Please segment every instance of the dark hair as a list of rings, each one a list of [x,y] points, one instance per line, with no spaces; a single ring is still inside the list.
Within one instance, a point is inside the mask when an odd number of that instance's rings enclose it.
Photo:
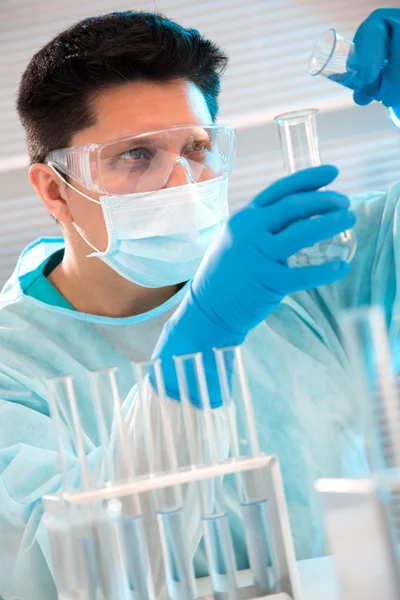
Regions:
[[[186,29],[162,15],[153,13],[128,11],[124,12],[114,12],[82,20],[59,34],[34,55],[22,76],[17,97],[17,110],[26,134],[30,163],[43,162],[50,151],[69,146],[72,136],[77,132],[95,123],[95,116],[91,110],[90,101],[93,94],[107,88],[138,80],[165,81],[184,78],[196,84],[204,96],[214,122],[218,111],[218,97],[220,89],[220,78],[228,62],[227,56],[216,44],[205,38],[195,29]]]

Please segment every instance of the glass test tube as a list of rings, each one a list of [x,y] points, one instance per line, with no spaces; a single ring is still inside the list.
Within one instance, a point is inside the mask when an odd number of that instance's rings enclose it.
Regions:
[[[91,482],[81,422],[72,379],[69,375],[46,379],[49,406],[60,462],[63,485],[64,490],[71,490],[79,488],[86,490],[91,489]],[[79,463],[79,475],[76,469],[71,468],[71,456]]]
[[[307,110],[294,111],[278,115],[273,119],[277,123],[285,168],[288,174],[310,167],[321,165],[319,150],[316,119],[317,109],[305,109]],[[300,267],[310,265],[316,265],[335,260],[351,261],[354,255],[356,247],[356,241],[355,234],[350,231],[345,231],[327,240],[317,243],[310,247],[303,249],[288,259],[288,264],[293,267]]]
[[[358,415],[364,415],[361,424],[364,428],[366,450],[373,473],[393,476],[394,481],[399,482],[400,464],[400,407],[399,396],[392,368],[392,360],[384,314],[381,307],[375,306],[349,310],[343,313],[341,320],[351,364],[353,368],[352,377],[355,389],[355,396],[360,396]],[[391,485],[390,480],[384,476],[380,494],[385,500],[394,547],[398,548],[400,543],[400,495],[397,485]]]
[[[145,451],[150,476],[159,473],[172,474],[178,472],[178,464],[173,429],[167,405],[167,399],[160,359],[137,363],[133,363],[140,396],[140,411],[144,433]],[[182,491],[180,485],[174,485],[169,487],[155,490],[154,494],[158,518],[168,591],[168,596],[173,600],[196,600],[197,594],[195,575],[186,525]],[[150,414],[151,406],[149,400],[149,393],[156,393],[161,425],[156,431]]]
[[[216,432],[211,408],[203,362],[201,352],[182,356],[174,357],[178,381],[179,391],[190,458],[192,469],[205,465],[217,465],[223,457],[218,444],[218,437]],[[240,596],[236,575],[237,570],[233,543],[230,530],[229,519],[226,513],[222,479],[218,478],[198,481],[201,517],[208,562],[210,570],[213,589],[215,599],[239,600]],[[191,398],[196,400],[196,404],[200,399],[200,407],[194,406]]]
[[[259,469],[236,474],[236,482],[241,506],[241,510],[252,577],[258,594],[267,594],[280,591],[280,585],[276,554],[273,541],[270,534],[270,519],[268,503],[264,482],[264,471]],[[234,458],[245,457],[255,457],[260,455],[259,445],[252,403],[240,347],[233,346],[214,350],[216,358],[223,403],[230,433],[231,453]]]
[[[134,495],[113,499],[107,503],[103,521],[97,528],[100,556],[107,598],[129,598],[129,600],[155,600],[155,595],[139,495]],[[133,460],[128,437],[127,426],[122,413],[122,406],[116,378],[116,368],[90,372],[93,402],[93,409],[98,435],[102,450],[103,462],[107,485],[124,480],[130,480],[135,476]]]
[[[59,376],[45,380],[48,392],[48,400],[56,441],[59,456],[63,491],[76,489],[91,490],[91,481],[79,412],[71,376]],[[52,537],[52,549],[53,555],[66,555],[65,545],[69,543],[69,554],[71,558],[70,570],[74,570],[74,587],[81,592],[85,591],[85,600],[100,600],[103,596],[103,591],[101,583],[101,576],[99,572],[93,526],[94,516],[87,505],[70,505],[67,510],[68,514],[62,517],[62,527],[54,527],[57,516],[49,521],[54,523],[49,533]],[[64,579],[62,574],[55,574],[56,581],[62,588]],[[65,589],[58,589],[59,597],[68,596],[69,591]],[[71,458],[79,464],[79,472],[76,466],[71,465]]]
[[[321,75],[332,81],[337,83],[354,91],[362,91],[362,88],[357,67],[357,58],[355,48],[355,44],[339,35],[334,29],[329,29],[323,35],[317,43],[314,48],[309,61],[309,74],[313,76]],[[400,128],[400,105],[386,109],[388,114],[394,124]],[[388,60],[385,60],[382,69],[386,66]]]
[[[57,597],[60,600],[66,600],[72,598],[79,598],[82,592],[81,579],[79,575],[79,565],[76,559],[77,550],[73,534],[76,530],[77,526],[76,517],[72,512],[70,506],[65,506],[63,502],[59,500],[56,504],[50,507],[45,499],[46,505],[44,516],[44,522],[49,538],[54,578],[57,589]]]
[[[353,371],[353,378],[356,388],[356,396],[361,396],[359,413],[364,417],[363,423],[366,433],[366,443],[372,469],[377,472],[381,472],[387,469],[400,469],[400,405],[394,376],[392,372],[392,360],[383,310],[377,306],[349,310],[342,313],[341,321]]]

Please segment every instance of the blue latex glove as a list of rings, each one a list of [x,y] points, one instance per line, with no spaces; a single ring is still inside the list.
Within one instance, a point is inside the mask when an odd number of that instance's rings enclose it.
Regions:
[[[357,68],[361,82],[362,90],[354,93],[354,101],[360,105],[366,105],[375,100],[382,102],[387,107],[400,106],[400,8],[383,8],[375,11],[361,24],[356,33],[354,39],[356,50],[356,56]],[[383,66],[387,59],[387,65]]]
[[[356,220],[355,214],[348,210],[350,203],[347,197],[332,191],[316,191],[332,182],[339,173],[334,166],[323,166],[304,170],[276,182],[255,197],[253,201],[230,218],[217,239],[208,250],[186,296],[177,310],[165,325],[153,356],[162,358],[168,396],[179,398],[171,356],[203,351],[212,406],[218,406],[221,402],[212,349],[242,343],[249,331],[266,318],[276,307],[286,294],[331,283],[344,277],[349,271],[350,265],[341,261],[300,268],[290,268],[286,263],[290,256],[305,248],[353,227]],[[199,403],[196,394],[192,394],[193,403]]]

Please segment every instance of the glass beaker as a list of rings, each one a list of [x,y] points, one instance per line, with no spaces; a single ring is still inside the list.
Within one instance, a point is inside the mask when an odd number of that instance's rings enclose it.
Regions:
[[[332,81],[337,83],[354,91],[363,91],[362,83],[359,77],[355,44],[339,35],[334,29],[329,29],[323,35],[317,43],[314,48],[309,61],[309,74],[313,76],[321,75]],[[388,114],[394,124],[400,128],[400,105],[388,108],[387,109]],[[382,65],[382,69],[386,66],[388,61],[386,59]]]
[[[302,110],[289,112],[277,115],[274,119],[278,126],[280,140],[285,169],[290,174],[302,169],[315,166],[319,166],[321,162],[319,150],[316,119],[317,109],[306,109]],[[349,230],[302,250],[289,258],[288,263],[291,267],[299,267],[322,264],[329,261],[343,260],[350,263],[355,253],[356,245],[356,235]]]

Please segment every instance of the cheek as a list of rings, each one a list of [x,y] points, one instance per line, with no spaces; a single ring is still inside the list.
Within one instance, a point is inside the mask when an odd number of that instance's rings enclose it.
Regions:
[[[106,250],[108,243],[108,237],[102,210],[101,206],[84,198],[78,198],[70,207],[75,223],[79,227],[86,238],[100,251]]]

